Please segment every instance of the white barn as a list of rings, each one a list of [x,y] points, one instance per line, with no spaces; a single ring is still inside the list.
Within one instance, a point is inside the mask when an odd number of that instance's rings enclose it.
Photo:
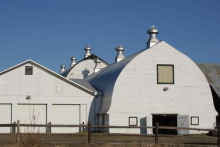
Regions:
[[[22,63],[4,71],[0,73],[0,117],[1,115],[0,124],[7,124],[15,122],[20,119],[20,123],[33,123],[33,116],[37,116],[35,123],[40,124],[46,124],[50,122],[53,124],[82,124],[83,122],[86,124],[88,120],[88,115],[93,116],[93,111],[91,106],[93,101],[94,97],[98,95],[97,91],[88,84],[83,86],[60,75],[52,71],[33,61],[29,60]],[[52,133],[71,133],[81,131],[77,128],[52,128]],[[11,128],[0,128],[0,133],[8,133],[12,131]],[[40,130],[42,133],[47,131],[45,128]],[[21,131],[25,131],[22,128]]]
[[[0,120],[0,124],[12,123],[19,120],[23,123],[29,123],[33,113],[38,117],[37,123],[46,124],[51,122],[53,124],[81,124],[90,121],[94,124],[98,125],[135,126],[154,126],[156,122],[163,126],[192,127],[213,129],[215,125],[217,113],[214,108],[213,99],[209,84],[203,73],[193,61],[188,57],[164,41],[159,41],[156,36],[160,32],[153,26],[148,32],[150,35],[146,48],[127,57],[123,55],[124,48],[120,45],[116,48],[117,54],[114,63],[110,65],[105,61],[94,54],[90,54],[91,49],[88,45],[85,49],[86,53],[83,59],[77,63],[75,57],[71,58],[72,62],[66,71],[65,66],[61,64],[61,75],[54,72],[33,61],[29,60],[15,66],[0,73],[0,115],[3,119]],[[150,129],[110,129],[105,131],[112,133],[134,133],[151,134],[154,132]],[[52,133],[69,133],[80,132],[79,128],[70,129],[68,128],[52,128]],[[200,133],[193,131],[181,131],[161,130],[160,133],[185,135],[191,133]],[[5,133],[11,132],[10,128],[0,128],[0,132]],[[48,132],[45,127],[41,132]]]
[[[164,41],[159,42],[155,35],[159,32],[153,27],[147,32],[151,35],[147,44],[147,48],[132,55],[127,57],[119,62],[115,63],[100,71],[88,77],[87,79],[95,89],[101,90],[103,94],[99,111],[95,113],[99,114],[99,120],[100,124],[123,126],[133,125],[138,126],[154,126],[157,121],[163,126],[191,127],[204,128],[214,128],[217,113],[214,108],[212,94],[208,83],[204,75],[195,63],[188,57]],[[110,129],[109,132],[114,133],[145,133],[149,134],[153,133],[151,129],[147,130],[141,129]],[[177,131],[179,132],[161,130],[160,133],[181,134],[187,134],[190,132],[184,131]],[[192,131],[189,133],[197,133],[199,132]]]

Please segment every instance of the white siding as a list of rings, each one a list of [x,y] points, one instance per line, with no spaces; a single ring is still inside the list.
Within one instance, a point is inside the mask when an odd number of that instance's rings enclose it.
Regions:
[[[69,79],[84,79],[82,78],[86,77],[94,72],[95,65],[94,60],[90,59],[86,59],[88,60],[85,60],[77,64],[70,72],[67,77]],[[107,66],[105,63],[101,62],[100,65],[103,68]]]
[[[196,126],[191,126],[189,127],[208,128],[214,128],[216,111],[214,109],[213,101],[208,82],[196,64],[186,56],[169,45],[164,42],[162,42],[153,47],[144,51],[133,59],[122,71],[115,84],[110,110],[108,111],[110,125],[128,125],[128,116],[137,116],[139,120],[142,118],[147,117],[147,124],[152,124],[152,114],[166,114],[177,113],[180,115],[199,116],[200,124]],[[174,64],[174,84],[157,84],[157,64]],[[138,133],[141,131],[137,129],[111,129],[111,132]],[[164,87],[168,87],[169,91],[163,91]],[[202,133],[200,132],[190,131],[193,133]]]
[[[39,68],[34,66],[33,68],[33,75],[25,75],[25,66],[32,66],[34,65],[28,64],[27,64],[20,67],[6,73],[0,76],[0,84],[1,82],[0,89],[0,95],[25,95],[30,94],[28,95],[47,96],[78,96],[82,97],[84,96],[88,96],[88,94],[79,89],[52,75]]]
[[[28,105],[30,104],[47,105],[46,110],[46,123],[52,122],[52,104],[65,104],[80,105],[84,105],[83,110],[83,114],[85,114],[84,109],[86,106],[86,114],[89,114],[90,106],[93,100],[94,96],[93,96],[82,90],[56,77],[48,73],[44,70],[35,66],[30,63],[24,65],[14,69],[5,73],[0,76],[0,103],[12,103],[12,116],[8,115],[6,116],[12,118],[12,122],[17,122],[17,120],[21,118],[23,114],[19,113],[19,104],[24,104]],[[25,66],[33,66],[33,75],[25,75]],[[83,119],[87,121],[89,116],[87,115],[85,116],[81,116]],[[30,95],[31,99],[29,101],[25,98]]]
[[[46,124],[47,121],[45,120],[47,119],[46,112],[46,105],[42,105],[24,104],[19,104],[17,108],[18,108],[18,120],[20,120],[20,123],[23,124]],[[39,132],[44,133],[46,132],[46,128],[34,127],[21,127],[21,132],[28,133],[37,133]]]
[[[80,123],[81,125],[84,121],[85,126],[87,123],[87,110],[86,105],[80,105]]]
[[[11,104],[0,104],[0,119],[1,117],[0,122],[0,124],[10,124],[11,122],[12,113],[11,115],[12,112],[11,109]],[[9,127],[0,127],[0,132],[3,133],[9,133],[11,132],[11,128]]]
[[[78,105],[53,105],[52,112],[52,124],[57,124],[74,125],[79,125],[80,121],[80,106]],[[72,133],[79,132],[79,128],[74,127],[70,128],[59,128],[55,127],[57,128],[52,128],[52,133]]]

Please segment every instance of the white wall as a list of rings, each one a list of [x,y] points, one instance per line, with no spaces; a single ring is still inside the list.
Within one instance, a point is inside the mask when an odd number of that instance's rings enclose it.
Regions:
[[[84,74],[87,75],[89,75],[93,73],[94,71],[95,65],[94,60],[90,59],[85,59],[87,60],[84,60],[76,65],[69,73],[67,77],[69,79],[82,79],[84,78]],[[103,68],[107,66],[106,64],[101,61],[100,66]]]
[[[109,125],[115,125],[128,126],[128,118],[131,116],[137,116],[139,125],[140,125],[140,119],[144,119],[146,117],[147,123],[150,127],[152,124],[152,114],[173,114],[195,116],[199,116],[200,121],[199,125],[190,125],[190,127],[207,128],[214,128],[215,118],[217,114],[214,108],[213,101],[209,85],[203,74],[194,62],[186,56],[169,45],[164,42],[162,42],[146,50],[134,58],[122,71],[115,84],[110,110],[108,111],[109,117]],[[157,64],[174,64],[174,84],[157,84]],[[110,132],[119,133],[119,132],[134,133],[138,133],[141,131],[137,129],[111,129]],[[163,87],[168,87],[169,91],[163,91]],[[193,133],[202,133],[200,132],[190,131]],[[152,133],[149,130],[148,133]]]
[[[94,96],[87,93],[78,88],[73,86],[58,78],[48,73],[43,70],[28,63],[28,64],[22,66],[8,72],[0,76],[0,104],[12,104],[12,122],[16,122],[18,118],[18,104],[43,104],[47,105],[47,123],[52,122],[52,104],[76,104],[81,106],[87,111],[86,114],[83,113],[80,117],[84,121],[88,122],[88,116],[90,109],[91,102],[93,101]],[[25,66],[33,66],[33,75],[25,75]],[[26,100],[27,95],[31,96],[31,100]],[[85,115],[87,117],[85,121]]]

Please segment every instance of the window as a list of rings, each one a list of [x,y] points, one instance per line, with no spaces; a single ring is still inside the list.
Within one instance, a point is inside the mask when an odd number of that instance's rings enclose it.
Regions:
[[[199,117],[197,116],[191,116],[191,125],[199,125]]]
[[[137,126],[138,124],[137,117],[129,117],[129,126]]]
[[[31,66],[25,66],[25,75],[33,75],[33,67]]]
[[[174,84],[174,65],[157,65],[157,83],[160,84]]]

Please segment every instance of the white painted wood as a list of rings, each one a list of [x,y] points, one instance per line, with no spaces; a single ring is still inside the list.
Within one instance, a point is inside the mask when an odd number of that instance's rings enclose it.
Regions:
[[[85,92],[76,87],[75,87],[56,77],[35,66],[33,68],[33,75],[25,75],[25,66],[33,66],[32,64],[28,63],[24,65],[8,72],[0,76],[0,95],[28,95],[49,96],[87,96],[89,95]]]
[[[33,104],[48,105],[47,110],[45,110],[46,116],[47,116],[45,124],[51,122],[52,122],[52,104],[63,104],[82,105],[82,113],[81,117],[83,121],[88,121],[90,107],[94,97],[88,93],[74,86],[38,67],[30,63],[27,63],[23,65],[10,71],[5,73],[0,76],[0,102],[3,103],[13,104],[12,107],[12,111],[11,122],[17,122],[17,120],[23,117],[24,119],[26,114],[19,113],[20,105],[17,104],[27,104],[25,105]],[[33,75],[25,75],[25,66],[33,66]],[[26,100],[27,95],[31,97],[31,100]],[[21,120],[21,123],[25,122]],[[21,131],[25,131],[22,128]]]
[[[136,116],[139,118],[155,113],[166,114],[178,113],[176,114],[180,115],[199,116],[200,120],[199,125],[189,127],[208,128],[212,129],[214,128],[216,112],[214,108],[213,101],[209,85],[204,75],[195,63],[188,57],[171,46],[164,42],[162,42],[144,51],[133,59],[123,70],[119,76],[115,84],[112,99],[110,110],[108,112],[110,119],[110,125],[126,125],[128,116]],[[157,84],[157,64],[174,64],[174,84]],[[167,92],[162,90],[166,87],[170,88]],[[202,133],[198,131],[190,131],[190,133]],[[121,130],[121,132],[127,132],[126,128],[125,130]],[[112,133],[117,131],[112,129]],[[135,130],[129,132],[135,133]]]
[[[177,115],[177,127],[188,128],[189,128],[189,116],[187,115]],[[180,135],[189,135],[189,130],[177,130],[177,134]]]
[[[78,105],[53,105],[52,112],[52,124],[60,124],[79,125],[80,123],[80,106]],[[59,128],[55,127],[57,128],[52,128],[52,133],[75,133],[80,131],[79,128],[63,128]],[[84,115],[86,115],[85,113]]]
[[[18,107],[18,120],[20,120],[20,123],[23,124],[46,124],[47,120],[46,122],[47,115],[46,117],[46,105],[24,104],[19,104]],[[40,133],[38,132],[44,133],[46,132],[46,128],[44,126],[43,128],[37,127],[21,127],[20,131],[26,133]]]
[[[173,114],[193,116],[199,116],[200,125],[189,127],[208,128],[212,129],[214,128],[216,112],[214,108],[212,94],[208,83],[204,75],[195,63],[191,59],[168,44],[163,41],[150,48],[142,51],[136,56],[131,56],[113,65],[106,70],[88,79],[92,85],[103,91],[103,95],[101,107],[99,113],[102,114],[106,113],[109,114],[109,125],[124,126],[128,125],[128,118],[132,116],[138,117],[138,121],[139,123],[141,118],[147,117],[147,126],[151,125],[152,118],[148,116],[155,114]],[[157,64],[169,64],[174,65],[174,84],[157,84]],[[140,130],[136,129],[110,129],[110,133],[140,133]],[[190,133],[204,133],[200,131],[190,131]],[[148,128],[147,133],[150,134],[152,133]],[[168,87],[167,91],[162,90],[166,87]]]
[[[0,119],[1,117],[0,122],[0,124],[11,124],[12,111],[10,110],[12,109],[11,104],[0,104]],[[0,127],[0,132],[3,133],[10,133],[12,128],[8,127]]]
[[[93,59],[88,59],[84,60],[73,67],[67,76],[68,79],[82,79],[86,77],[94,72],[95,64]],[[103,68],[107,66],[102,60],[100,64],[101,68]]]
[[[86,105],[80,105],[80,123],[81,125],[84,121],[85,126],[87,123],[87,110]]]

